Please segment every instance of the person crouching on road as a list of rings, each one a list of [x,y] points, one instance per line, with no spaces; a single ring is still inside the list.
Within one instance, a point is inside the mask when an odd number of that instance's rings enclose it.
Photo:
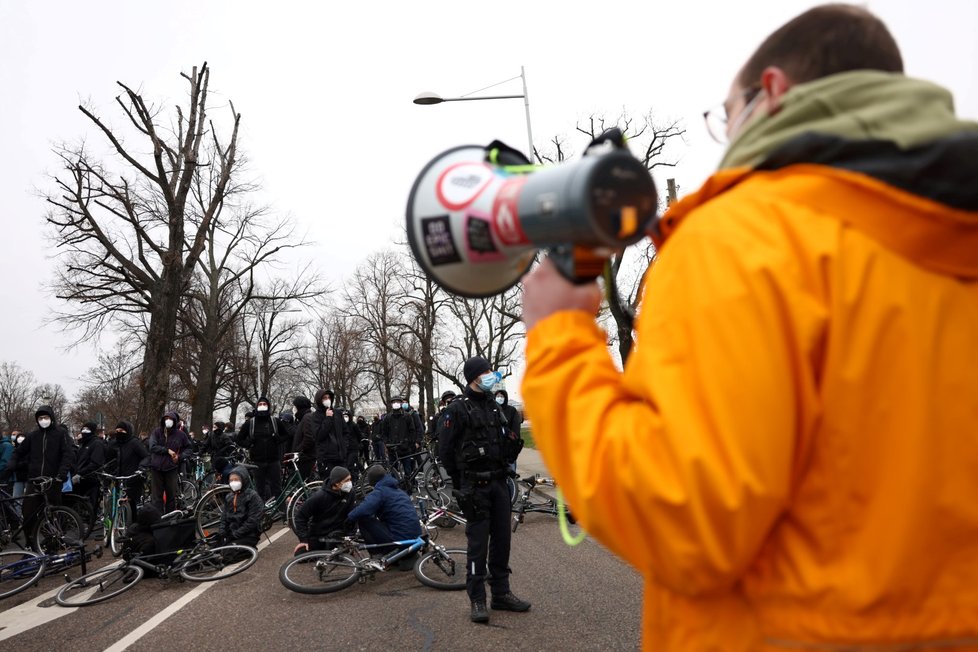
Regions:
[[[388,474],[382,465],[373,465],[366,471],[366,480],[375,487],[366,497],[361,504],[351,511],[348,518],[357,524],[366,543],[371,544],[391,544],[395,541],[418,538],[422,532],[419,517],[407,493],[400,489],[396,478]],[[410,556],[399,560],[398,569],[403,570],[411,570],[414,559]],[[393,550],[397,546],[390,545],[380,548],[372,548],[371,553],[385,553]]]
[[[246,469],[236,466],[229,474],[229,485],[231,489],[231,493],[227,495],[225,507],[222,514],[220,533],[221,544],[234,544],[257,547],[261,532],[261,518],[263,506],[263,501],[256,491],[251,487],[250,477]]]
[[[344,534],[347,527],[347,517],[353,505],[353,482],[349,470],[341,466],[334,466],[326,483],[314,493],[298,508],[295,519],[295,533],[299,540],[294,550],[295,556],[309,551],[326,549],[325,539],[336,533]]]

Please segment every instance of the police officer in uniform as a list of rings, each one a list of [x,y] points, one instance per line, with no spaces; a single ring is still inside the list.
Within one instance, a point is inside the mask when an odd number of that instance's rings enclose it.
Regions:
[[[509,465],[518,455],[522,441],[510,436],[505,419],[490,392],[499,379],[485,358],[477,356],[465,361],[463,372],[467,384],[463,396],[449,404],[442,414],[439,424],[439,453],[442,463],[452,478],[460,506],[467,521],[467,591],[471,604],[471,621],[485,624],[490,620],[486,602],[487,559],[492,609],[525,612],[531,605],[512,594],[509,583],[509,560],[511,539],[510,520],[510,497],[505,480]]]

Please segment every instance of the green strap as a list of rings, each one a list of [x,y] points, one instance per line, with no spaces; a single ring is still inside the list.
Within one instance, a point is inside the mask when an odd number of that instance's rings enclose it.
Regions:
[[[561,490],[557,489],[556,493],[557,507],[557,514],[560,531],[565,544],[570,547],[574,547],[580,544],[587,537],[587,533],[582,527],[579,534],[575,537],[571,535],[568,524],[566,513],[566,508]]]

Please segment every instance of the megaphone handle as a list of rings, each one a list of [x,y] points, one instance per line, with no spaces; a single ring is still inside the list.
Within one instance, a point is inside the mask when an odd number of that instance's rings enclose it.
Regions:
[[[569,247],[561,246],[548,249],[548,255],[562,275],[573,283],[581,285],[592,282],[602,274],[607,259],[594,253],[589,249],[578,247]]]

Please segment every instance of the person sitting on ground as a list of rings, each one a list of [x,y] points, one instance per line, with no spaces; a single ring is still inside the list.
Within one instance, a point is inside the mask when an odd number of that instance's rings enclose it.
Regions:
[[[326,543],[323,539],[334,533],[347,529],[347,518],[353,505],[352,478],[349,470],[341,466],[335,466],[331,471],[329,477],[320,490],[315,492],[298,508],[295,519],[295,533],[299,540],[294,550],[295,555],[308,551],[326,549]]]
[[[156,544],[152,532],[152,527],[162,521],[162,512],[150,502],[139,507],[136,511],[136,522],[128,528],[127,537],[127,549],[134,554],[145,556],[156,554]]]
[[[261,520],[263,501],[256,491],[251,486],[250,476],[244,467],[235,467],[228,475],[231,493],[227,495],[225,507],[222,514],[219,538],[223,544],[235,544],[256,547],[261,534]]]
[[[418,538],[422,532],[419,517],[407,493],[400,489],[396,478],[388,474],[382,465],[373,465],[366,471],[366,479],[374,487],[361,504],[351,511],[348,517],[350,521],[356,522],[365,541],[369,544],[390,544],[395,541]],[[409,570],[408,562],[413,562],[413,558],[404,558],[398,562],[401,570]],[[391,545],[381,548],[375,548],[371,550],[382,554],[393,550],[396,546]]]

